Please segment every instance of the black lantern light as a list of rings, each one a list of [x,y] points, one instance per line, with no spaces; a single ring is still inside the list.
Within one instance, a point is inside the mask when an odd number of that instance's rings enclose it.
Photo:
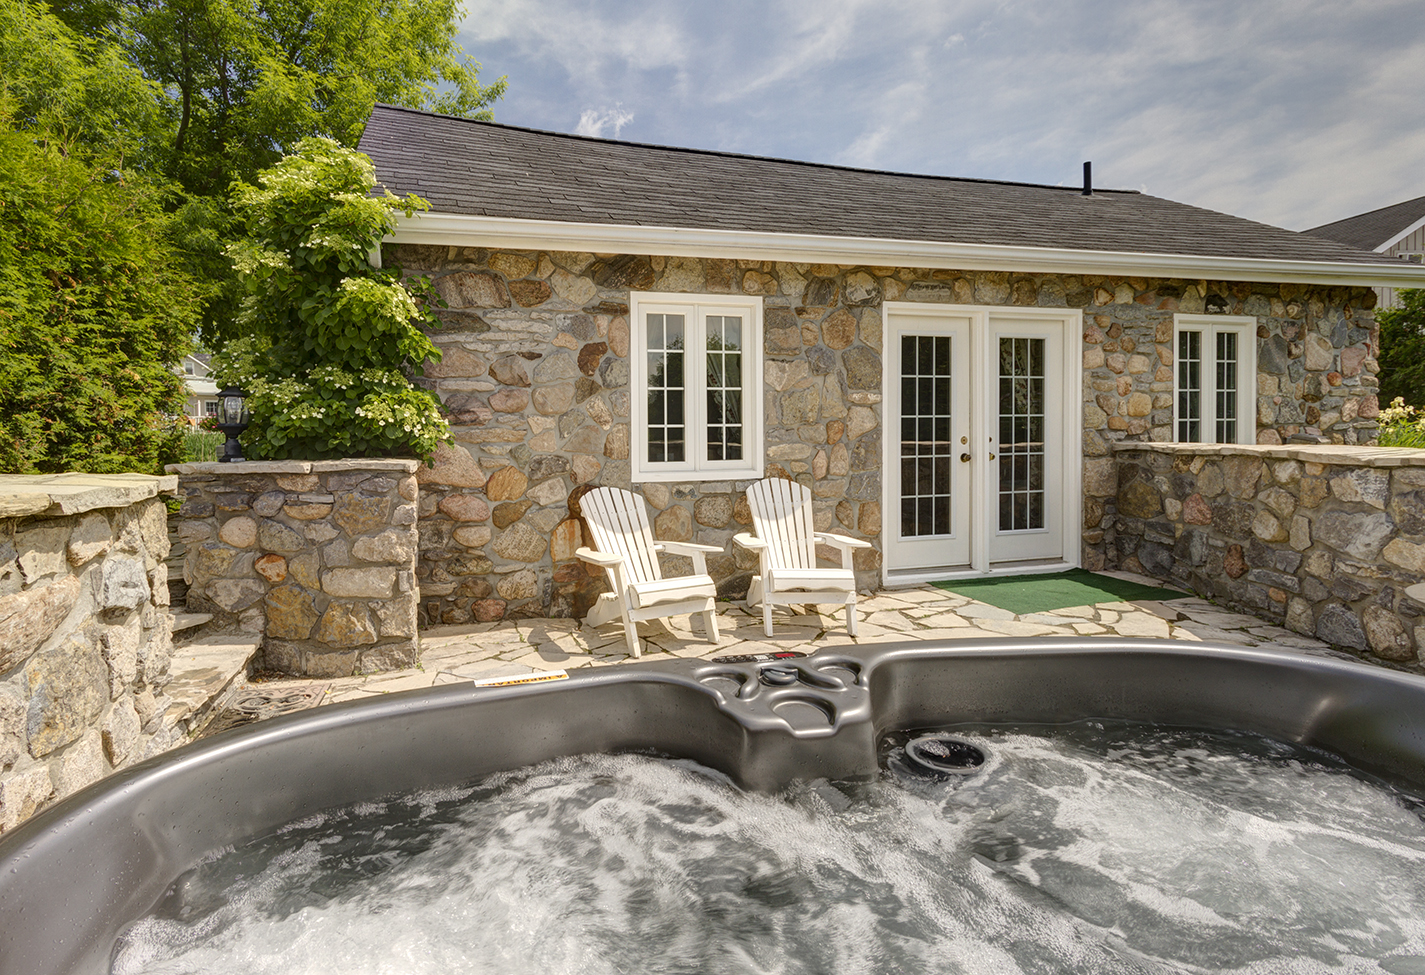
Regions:
[[[218,392],[218,422],[213,425],[227,436],[220,462],[244,461],[238,437],[249,424],[250,418],[245,401],[246,393],[238,387],[229,386]]]

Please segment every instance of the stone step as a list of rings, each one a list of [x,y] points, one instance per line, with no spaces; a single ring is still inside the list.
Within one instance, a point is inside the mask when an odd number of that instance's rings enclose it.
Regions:
[[[190,740],[198,736],[213,717],[229,706],[245,684],[250,664],[261,648],[261,638],[222,634],[201,638],[174,648],[170,665],[171,679],[163,694],[170,700],[163,717],[163,724]]]
[[[199,627],[208,622],[213,618],[212,614],[206,613],[192,613],[180,611],[175,611],[170,613],[173,620],[172,631],[175,635]]]

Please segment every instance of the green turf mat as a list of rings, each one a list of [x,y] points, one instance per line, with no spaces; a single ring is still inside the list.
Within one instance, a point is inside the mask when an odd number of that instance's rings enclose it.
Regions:
[[[1075,568],[1063,573],[983,578],[936,582],[933,586],[1023,615],[1104,602],[1142,600],[1166,600],[1186,598],[1188,594],[1172,590],[1140,584]]]

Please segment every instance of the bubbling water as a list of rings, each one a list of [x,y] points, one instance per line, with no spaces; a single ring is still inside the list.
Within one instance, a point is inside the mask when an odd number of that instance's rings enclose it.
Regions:
[[[903,738],[885,742],[889,771],[877,784],[800,784],[775,797],[740,792],[719,774],[691,763],[626,755],[567,758],[492,777],[469,789],[427,792],[315,816],[241,848],[222,850],[178,879],[151,915],[130,926],[115,949],[114,975],[173,973],[658,973],[1191,973],[1425,972],[1425,830],[1419,801],[1320,755],[1261,739],[1086,725],[1046,732],[958,729],[991,756],[983,772],[969,779],[930,783],[898,773]]]

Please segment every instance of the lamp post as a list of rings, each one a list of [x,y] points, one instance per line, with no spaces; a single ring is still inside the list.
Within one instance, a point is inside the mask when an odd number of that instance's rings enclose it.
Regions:
[[[241,432],[249,425],[250,419],[245,402],[246,393],[238,387],[229,386],[219,391],[218,422],[214,426],[227,436],[220,462],[240,462],[244,460],[238,438]]]

